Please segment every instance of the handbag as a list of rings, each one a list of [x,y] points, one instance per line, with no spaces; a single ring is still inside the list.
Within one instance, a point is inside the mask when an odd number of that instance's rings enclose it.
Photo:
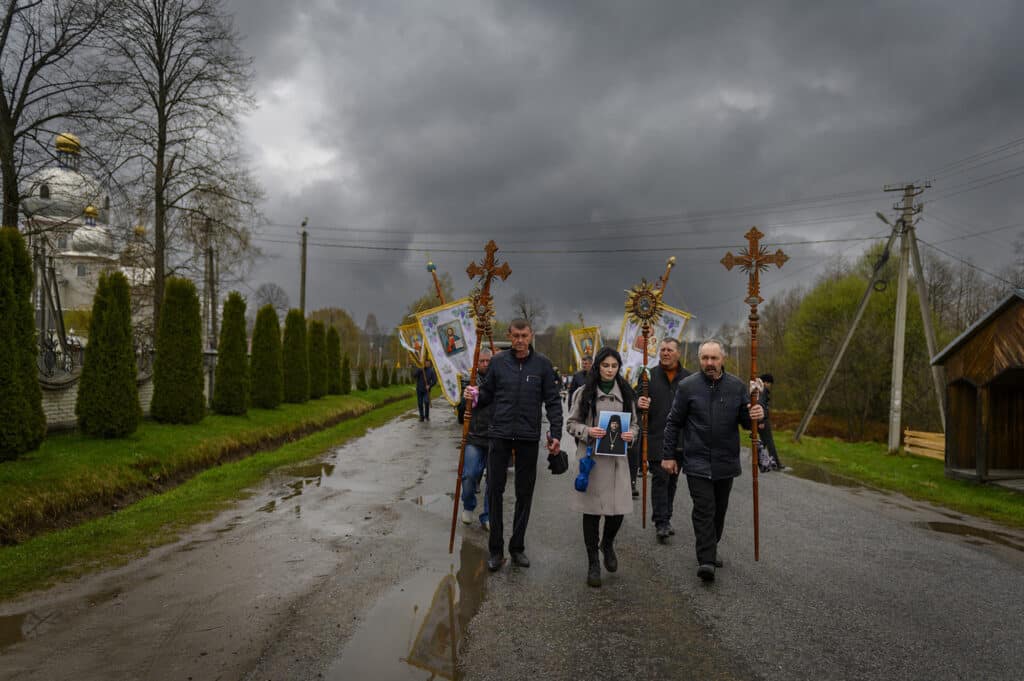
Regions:
[[[550,472],[555,475],[561,474],[567,471],[569,466],[567,453],[565,451],[561,451],[556,454],[550,455],[548,457],[548,464]]]

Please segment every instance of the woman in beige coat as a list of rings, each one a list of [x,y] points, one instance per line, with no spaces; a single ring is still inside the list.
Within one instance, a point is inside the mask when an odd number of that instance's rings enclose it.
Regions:
[[[625,515],[633,510],[628,458],[624,456],[610,456],[594,454],[595,463],[589,475],[589,483],[586,492],[571,491],[570,509],[582,513],[584,536],[588,559],[588,585],[598,587],[602,584],[598,548],[603,552],[605,568],[610,572],[616,572],[618,565],[613,543]],[[636,414],[636,399],[634,391],[620,374],[621,356],[614,350],[605,346],[597,354],[584,386],[576,391],[572,400],[573,407],[567,421],[567,431],[579,441],[576,458],[577,464],[585,456],[588,447],[595,449],[596,441],[609,435],[598,425],[600,413],[605,411],[631,413],[630,429],[620,435],[627,444],[635,442],[639,432]],[[599,527],[601,515],[605,517],[604,533],[599,542]]]

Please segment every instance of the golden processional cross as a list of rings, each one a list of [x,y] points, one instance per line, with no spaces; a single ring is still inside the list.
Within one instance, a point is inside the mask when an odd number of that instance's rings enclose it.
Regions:
[[[760,295],[760,285],[759,274],[774,264],[780,269],[789,257],[780,249],[773,254],[769,254],[766,247],[760,244],[760,239],[766,236],[753,226],[744,236],[748,241],[748,246],[736,257],[729,251],[720,262],[730,271],[738,265],[741,271],[748,274],[748,297],[744,300],[750,307],[749,317],[751,361],[750,381],[757,379],[757,332],[759,324],[758,306],[763,300]],[[759,560],[759,520],[758,497],[758,448],[759,444],[758,429],[759,425],[757,420],[752,420],[751,429],[752,472],[755,561]],[[757,404],[760,392],[756,389],[751,391],[750,400],[751,404]]]

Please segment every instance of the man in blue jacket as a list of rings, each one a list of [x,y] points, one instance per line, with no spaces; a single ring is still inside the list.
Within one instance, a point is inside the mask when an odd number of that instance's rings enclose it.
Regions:
[[[714,580],[715,568],[723,566],[717,555],[717,543],[721,538],[733,479],[741,474],[739,426],[750,429],[752,418],[762,420],[765,412],[760,404],[750,405],[748,387],[740,378],[725,373],[723,345],[717,340],[708,340],[701,344],[698,352],[701,372],[687,377],[679,382],[666,423],[663,438],[662,467],[670,474],[676,474],[681,469],[677,460],[677,443],[682,432],[682,471],[687,477],[687,483],[693,503],[692,520],[695,535],[699,577],[706,582]]]
[[[416,368],[413,372],[413,377],[415,381],[417,401],[419,413],[419,418],[420,422],[429,421],[430,397],[430,391],[437,382],[436,374],[430,359],[426,359],[423,367]]]
[[[489,430],[490,444],[487,466],[490,524],[488,569],[498,571],[503,561],[503,496],[506,484],[508,464],[514,452],[516,502],[514,510],[512,534],[508,546],[513,565],[529,568],[530,562],[525,553],[525,537],[536,479],[543,404],[550,425],[547,448],[550,456],[558,453],[563,425],[563,418],[556,374],[549,359],[532,348],[533,333],[530,323],[522,318],[511,321],[509,329],[510,349],[494,357],[484,380],[479,387],[467,387],[463,395],[468,399],[476,399],[477,407],[493,405]]]

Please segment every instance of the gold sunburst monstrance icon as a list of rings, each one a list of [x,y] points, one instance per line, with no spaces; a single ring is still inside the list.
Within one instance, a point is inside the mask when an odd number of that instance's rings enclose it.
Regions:
[[[626,291],[627,295],[625,307],[631,321],[649,327],[656,324],[661,315],[661,304],[662,291],[643,279],[640,284]]]

